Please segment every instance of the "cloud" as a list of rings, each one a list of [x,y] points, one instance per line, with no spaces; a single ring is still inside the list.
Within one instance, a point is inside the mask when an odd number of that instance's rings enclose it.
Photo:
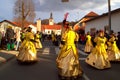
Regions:
[[[113,9],[118,8],[120,8],[120,0],[112,0],[111,3],[111,5]]]
[[[77,9],[86,10],[87,8],[87,10],[92,8],[92,9],[97,7],[101,7],[99,6],[106,4],[106,0],[69,0],[69,2],[64,2],[66,3],[61,2],[61,0],[34,0],[36,4],[35,3],[36,11],[48,12],[53,11],[62,11],[73,10]]]
[[[68,17],[69,20],[71,21],[75,21],[80,19],[85,15],[91,11],[93,11],[99,14],[102,14],[108,12],[108,1],[106,0],[69,0],[69,2],[63,3],[62,4],[61,0],[34,0],[35,4],[35,10],[36,8],[37,16],[38,16],[42,19],[49,18],[51,12],[53,12],[53,16],[55,21],[57,22],[58,21],[62,21],[63,17],[64,17],[64,13],[68,12],[70,13]],[[111,2],[111,10],[115,9],[120,8],[120,1],[116,0],[110,0]]]
[[[3,19],[12,19],[13,17],[13,11],[14,1],[16,0],[1,0],[0,7],[1,12],[0,13],[0,17]]]

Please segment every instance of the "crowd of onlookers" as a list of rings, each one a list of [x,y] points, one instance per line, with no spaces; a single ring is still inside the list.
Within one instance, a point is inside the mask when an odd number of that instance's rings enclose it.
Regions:
[[[19,30],[14,31],[11,26],[8,26],[8,27],[5,34],[4,31],[0,31],[0,49],[14,50],[18,50],[20,44],[24,39],[24,37],[25,29],[21,31],[22,30],[17,29]],[[45,39],[46,40],[52,40],[53,41],[53,45],[58,46],[59,46],[61,38],[61,36],[59,35],[52,35],[54,34],[49,35],[40,33],[40,39],[43,43]],[[85,45],[86,41],[86,35],[84,32],[83,34],[79,34],[79,43]],[[116,37],[119,39],[116,41],[117,43],[118,48],[120,49],[120,32],[116,33]],[[93,41],[95,37],[98,32],[97,30],[95,33],[92,33],[90,34],[92,38],[92,42],[94,46],[95,45],[94,41]],[[105,32],[105,36],[108,40],[110,38],[110,34],[106,33]],[[113,33],[113,32],[114,31],[110,32]]]
[[[16,32],[13,30],[11,26],[8,26],[6,30],[6,34],[5,31],[0,31],[0,48],[2,49],[13,50],[15,50],[13,49],[18,50],[19,44],[21,40],[20,37],[21,39],[20,35],[21,36],[19,28],[18,30],[17,28]],[[16,47],[15,48],[15,46],[16,46]]]

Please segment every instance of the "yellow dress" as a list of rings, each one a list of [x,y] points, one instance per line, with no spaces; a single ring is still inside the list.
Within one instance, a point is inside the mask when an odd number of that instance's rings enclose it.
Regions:
[[[93,48],[93,46],[91,40],[91,36],[89,35],[87,35],[87,39],[85,47],[84,52],[91,52]]]
[[[82,74],[82,71],[80,67],[79,59],[78,52],[76,46],[74,42],[76,40],[78,40],[78,36],[77,33],[73,32],[75,31],[70,30],[66,31],[63,35],[65,36],[61,38],[63,39],[61,40],[65,41],[65,43],[61,49],[59,54],[58,55],[57,60],[56,58],[57,65],[59,72],[60,75],[64,77],[72,77],[77,76]]]
[[[115,37],[114,36],[110,38],[109,41],[109,49],[107,51],[108,55],[108,59],[111,61],[120,61],[120,52],[116,44]]]
[[[102,37],[97,37],[93,40],[96,42],[96,46],[95,47],[92,51],[88,56],[85,61],[86,63],[98,69],[103,69],[112,67],[111,66],[111,65],[108,59],[108,56],[106,50],[106,44],[105,43],[107,39],[105,37],[101,38]]]
[[[37,49],[42,48],[42,45],[40,41],[40,35],[38,34],[35,35],[35,39],[36,43],[35,41],[35,46]]]
[[[30,62],[38,60],[37,59],[37,54],[36,49],[33,42],[30,40],[34,40],[34,36],[33,33],[29,32],[26,32],[25,34],[25,38],[21,45],[19,49],[19,53],[17,57],[17,61],[18,60],[22,62]]]

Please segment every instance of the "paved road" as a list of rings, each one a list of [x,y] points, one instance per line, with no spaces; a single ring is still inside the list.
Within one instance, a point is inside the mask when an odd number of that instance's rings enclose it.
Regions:
[[[0,79],[3,80],[60,80],[57,74],[58,74],[55,61],[55,60],[57,56],[58,51],[59,53],[59,48],[55,46],[53,46],[51,42],[45,41],[43,44],[43,49],[38,50],[38,57],[39,61],[35,64],[28,65],[24,65],[18,64],[15,58],[4,64],[0,66]],[[80,57],[79,60],[80,58],[80,63],[84,72],[83,76],[79,79],[77,80],[120,80],[119,73],[120,75],[120,63],[111,63],[111,66],[113,66],[109,69],[103,70],[98,70],[86,64],[84,61],[87,55],[87,54],[81,51],[81,47],[77,47],[79,48]]]

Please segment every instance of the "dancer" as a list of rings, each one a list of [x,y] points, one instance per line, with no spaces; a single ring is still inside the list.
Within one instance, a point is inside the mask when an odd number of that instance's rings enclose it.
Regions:
[[[64,26],[65,30],[65,32],[61,35],[65,35],[63,36],[62,37],[62,42],[63,46],[60,51],[56,60],[58,69],[59,70],[59,74],[62,79],[71,78],[77,78],[77,77],[82,75],[82,70],[80,66],[78,53],[75,43],[78,39],[78,37],[77,33],[73,31],[69,25],[70,24],[66,21]]]
[[[38,30],[37,33],[35,35],[35,39],[36,43],[35,41],[35,47],[38,49],[42,48],[42,44],[40,40],[40,35]]]
[[[89,53],[92,51],[93,47],[93,45],[91,39],[90,33],[88,31],[86,38],[86,40],[87,38],[85,47],[84,52]]]
[[[108,56],[106,50],[106,44],[105,44],[107,39],[106,38],[105,36],[104,38],[104,33],[101,29],[99,32],[99,35],[96,37],[95,37],[94,41],[96,42],[96,46],[95,47],[92,51],[88,56],[85,61],[86,63],[98,69],[103,69],[112,67],[111,66],[111,65],[108,59]]]
[[[29,31],[25,33],[25,38],[21,45],[19,49],[19,53],[17,57],[17,59],[19,62],[26,63],[36,62],[37,60],[37,53],[36,49],[34,45],[34,34],[32,32],[32,28],[29,27],[27,31]]]
[[[120,61],[120,51],[117,46],[116,44],[117,38],[115,34],[116,33],[112,33],[111,35],[111,39],[110,37],[108,44],[109,44],[109,47],[107,51],[108,55],[108,59],[111,61]]]
[[[12,30],[12,26],[8,26],[7,31],[6,29],[5,37],[7,41],[7,50],[13,50],[14,48],[14,38],[15,34],[13,28]]]

